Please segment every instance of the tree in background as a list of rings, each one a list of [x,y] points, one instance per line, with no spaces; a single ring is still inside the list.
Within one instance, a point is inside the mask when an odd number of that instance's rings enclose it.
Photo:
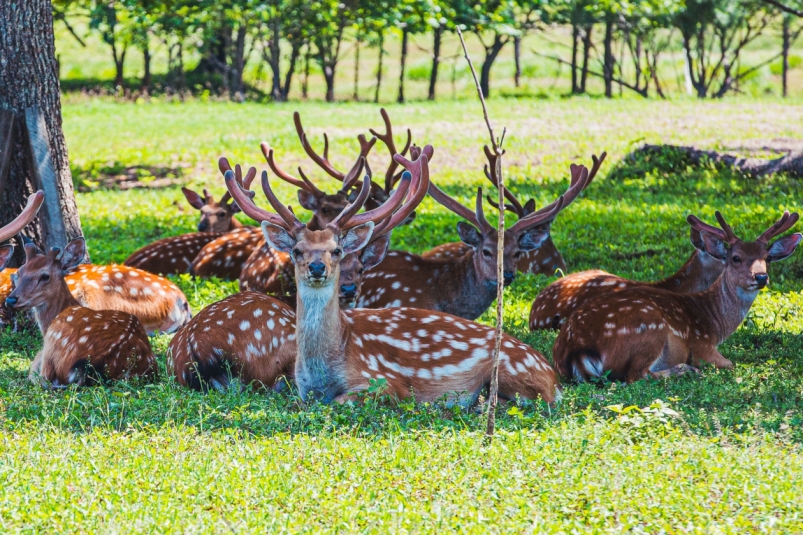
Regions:
[[[292,80],[301,51],[308,38],[305,22],[308,16],[307,9],[307,3],[303,0],[269,0],[257,6],[256,11],[261,24],[258,34],[262,41],[262,55],[265,62],[270,66],[272,73],[272,81],[271,94],[274,101],[287,101],[290,92]],[[283,40],[289,45],[290,49],[287,68],[283,77],[281,70],[282,61],[281,44]]]
[[[433,33],[432,64],[430,74],[428,93],[428,100],[435,100],[436,96],[436,86],[441,56],[441,49],[442,39],[445,32],[454,30],[454,25],[455,11],[453,7],[447,0],[434,2],[427,23],[432,29]]]
[[[126,25],[131,24],[127,7],[123,2],[115,0],[96,0],[90,4],[89,15],[91,28],[99,32],[104,43],[111,48],[115,69],[115,86],[122,86],[124,82],[124,68],[125,58],[133,37],[132,30]]]
[[[401,103],[405,103],[404,91],[405,71],[408,52],[409,36],[421,33],[425,33],[431,26],[427,23],[436,8],[430,0],[401,0],[396,7],[398,14],[396,18],[396,23],[401,33],[400,72],[398,95],[397,102]]]
[[[326,85],[326,101],[332,103],[335,99],[335,76],[345,35],[345,30],[353,25],[359,7],[358,0],[349,0],[342,3],[336,0],[314,0],[309,3],[307,24],[311,39],[315,46],[314,57],[322,70]]]

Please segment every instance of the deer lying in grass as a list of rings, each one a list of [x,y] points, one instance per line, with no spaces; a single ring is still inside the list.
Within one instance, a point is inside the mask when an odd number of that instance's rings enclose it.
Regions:
[[[473,403],[490,378],[494,329],[443,313],[409,308],[340,311],[337,288],[341,260],[344,255],[361,250],[370,240],[375,224],[390,215],[411,187],[414,192],[428,162],[424,153],[414,163],[396,157],[413,174],[403,176],[396,191],[384,205],[368,212],[356,214],[372,185],[365,179],[359,198],[323,230],[310,230],[272,193],[266,172],[262,175],[263,188],[270,203],[278,215],[259,209],[233,178],[227,176],[227,187],[247,215],[261,222],[269,246],[292,255],[298,294],[295,378],[302,399],[318,398],[325,402],[346,401],[355,393],[369,388],[371,379],[385,379],[391,395],[404,398],[414,395],[418,401],[430,401],[442,398],[465,405]],[[555,372],[538,352],[509,336],[504,336],[500,358],[499,391],[502,398],[511,399],[518,395],[530,399],[540,397],[552,403],[559,393]]]
[[[104,380],[126,380],[138,377],[149,380],[155,378],[158,369],[145,331],[136,316],[123,312],[106,310],[94,311],[80,305],[69,291],[64,274],[78,267],[86,252],[84,238],[78,238],[67,245],[63,253],[54,248],[45,255],[38,254],[34,245],[25,245],[26,262],[14,275],[15,289],[5,300],[7,306],[16,309],[32,309],[44,340],[43,348],[37,355],[31,367],[30,379],[45,386],[62,387],[72,384],[84,386]]]
[[[471,246],[471,250],[461,257],[448,261],[427,259],[405,252],[391,251],[381,265],[367,275],[363,287],[363,294],[357,306],[363,308],[413,307],[446,312],[467,319],[477,319],[496,298],[497,272],[497,231],[484,217],[482,201],[482,188],[478,189],[475,212],[471,211],[431,184],[428,192],[435,200],[467,221],[458,223],[457,228],[462,241]],[[600,163],[595,157],[592,174],[583,166],[571,165],[571,183],[565,194],[553,203],[522,218],[505,232],[504,265],[504,284],[511,284],[516,274],[516,263],[524,253],[537,249],[549,237],[549,231],[542,226],[553,220],[561,210],[570,204],[591,181]]]
[[[565,261],[552,240],[551,227],[552,221],[547,221],[539,226],[540,230],[544,230],[549,234],[546,240],[535,250],[523,252],[516,262],[516,270],[521,273],[544,274],[548,276],[554,275],[558,270],[567,271]],[[422,258],[443,261],[452,261],[460,258],[468,253],[472,249],[469,245],[462,242],[453,242],[440,245],[422,253]],[[505,205],[506,210],[516,215],[519,220],[533,213],[536,207],[535,200],[531,198],[523,204],[517,198],[509,189],[505,189],[504,194],[507,201]],[[484,150],[488,162],[484,170],[486,176],[494,186],[498,188],[498,178],[496,174],[497,156],[485,145]],[[590,173],[591,181],[607,155],[603,151],[598,160],[594,158],[594,164]],[[487,200],[494,208],[498,208],[498,204],[488,195]]]
[[[244,227],[233,216],[240,211],[235,202],[229,202],[231,198],[227,191],[218,203],[204,188],[203,197],[188,188],[182,187],[182,192],[192,207],[200,211],[201,215],[198,225],[198,232],[169,237],[158,240],[132,253],[123,263],[127,266],[162,275],[187,273],[193,260],[208,243],[232,231],[247,233],[249,229]]]
[[[725,262],[712,256],[707,253],[699,231],[691,228],[691,240],[696,250],[676,273],[665,279],[655,282],[630,281],[600,270],[592,270],[575,273],[564,277],[547,286],[536,298],[532,304],[529,319],[530,330],[547,329],[559,329],[562,322],[587,301],[597,297],[601,291],[611,294],[626,288],[643,285],[683,294],[700,292],[708,288],[718,279],[725,267]]]
[[[573,313],[562,326],[554,347],[554,362],[560,373],[581,380],[608,375],[609,379],[630,382],[649,376],[660,377],[684,373],[700,362],[708,362],[720,368],[732,368],[732,363],[717,350],[717,346],[731,335],[743,321],[759,291],[768,284],[767,265],[789,257],[803,238],[800,232],[785,236],[770,244],[772,239],[791,228],[799,218],[798,214],[785,212],[780,219],[754,241],[743,241],[736,236],[718,211],[716,215],[722,228],[711,226],[690,215],[687,222],[700,233],[705,250],[708,254],[725,263],[724,271],[711,287],[699,293],[680,294],[644,285],[629,287],[613,294],[601,292],[596,299],[588,300]]]
[[[275,388],[281,385],[281,377],[293,379],[296,353],[295,312],[292,308],[276,299],[256,292],[246,291],[227,298],[204,309],[174,337],[168,349],[168,370],[180,384],[198,390],[205,390],[210,387],[220,390],[227,388],[232,378],[237,378],[241,384],[257,384],[267,388]],[[342,310],[353,308],[361,284],[364,271],[381,262],[388,250],[390,232],[405,221],[426,195],[430,180],[425,168],[421,179],[402,207],[378,224],[369,242],[363,249],[345,255],[341,263],[339,286],[339,305]],[[357,197],[355,205],[361,205],[366,198]]]

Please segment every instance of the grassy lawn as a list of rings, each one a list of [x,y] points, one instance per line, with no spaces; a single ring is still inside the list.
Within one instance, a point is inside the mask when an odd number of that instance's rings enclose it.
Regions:
[[[41,343],[38,336],[0,332],[0,516],[3,532],[171,533],[336,532],[597,533],[726,533],[803,531],[803,319],[803,257],[800,253],[770,269],[771,287],[761,293],[743,326],[719,350],[736,364],[731,372],[705,368],[700,375],[629,385],[565,385],[564,401],[554,410],[540,403],[499,411],[499,437],[489,448],[482,445],[483,416],[437,405],[391,404],[380,398],[358,406],[300,406],[291,393],[233,392],[204,395],[184,390],[164,378],[149,386],[118,384],[105,388],[48,393],[26,382],[27,367]],[[723,148],[755,140],[801,137],[803,102],[741,98],[708,103],[572,100],[490,100],[490,112],[498,126],[507,126],[505,174],[514,192],[543,206],[566,187],[570,162],[590,163],[591,153],[609,152],[597,181],[553,224],[554,239],[572,271],[599,267],[634,279],[656,279],[674,272],[692,252],[684,217],[691,212],[711,221],[719,208],[738,232],[751,240],[786,209],[800,209],[803,184],[781,176],[757,180],[712,167],[692,169],[676,156],[626,161],[623,157],[643,142],[665,142]],[[220,156],[264,169],[258,142],[269,141],[285,169],[303,163],[321,187],[333,183],[307,163],[292,126],[292,111],[300,110],[313,145],[321,148],[324,129],[330,135],[332,161],[344,168],[355,154],[355,135],[382,126],[377,107],[365,104],[118,103],[74,97],[64,107],[64,126],[76,181],[89,189],[105,175],[136,165],[147,182],[150,170],[166,168],[183,182],[224,191],[215,161]],[[93,262],[119,262],[137,248],[157,238],[193,230],[197,218],[177,188],[125,191],[93,190],[77,196]],[[389,106],[399,139],[404,125],[410,127],[417,144],[433,143],[432,180],[468,204],[477,185],[484,185],[482,145],[487,140],[478,103],[472,100]],[[553,279],[522,275],[506,294],[505,329],[550,356],[554,334],[529,332],[526,323],[532,298]],[[394,233],[393,247],[417,251],[454,239],[456,218],[427,198],[413,224]],[[236,282],[178,280],[196,311],[236,290]],[[388,157],[383,146],[370,157],[373,170],[382,169]],[[163,369],[168,336],[153,339]],[[282,184],[279,195],[291,203],[295,192]],[[491,324],[492,312],[480,319]]]

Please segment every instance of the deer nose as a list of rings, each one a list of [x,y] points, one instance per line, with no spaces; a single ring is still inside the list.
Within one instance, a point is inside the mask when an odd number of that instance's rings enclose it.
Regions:
[[[356,294],[357,287],[356,284],[350,284],[348,285],[341,285],[340,290],[343,297],[349,298],[353,298]]]
[[[314,277],[322,277],[325,273],[325,263],[318,261],[309,264],[309,270],[310,274]]]
[[[11,297],[7,297],[5,301],[5,305],[10,308],[13,308],[16,304],[18,302],[18,298],[17,297],[13,297],[9,296]]]
[[[760,288],[764,288],[768,283],[768,274],[756,274],[754,277],[756,281]]]
[[[203,221],[198,224],[198,231],[200,232],[204,232],[208,229],[209,225],[207,221]]]
[[[503,273],[504,279],[504,284],[507,285],[511,284],[515,278],[515,272],[511,271],[506,271]]]

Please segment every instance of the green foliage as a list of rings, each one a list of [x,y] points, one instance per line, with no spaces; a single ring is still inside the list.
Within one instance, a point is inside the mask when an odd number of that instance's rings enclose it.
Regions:
[[[803,295],[800,291],[803,257],[799,254],[771,268],[771,288],[760,295],[742,327],[719,348],[737,367],[729,371],[704,368],[701,374],[633,384],[566,384],[561,404],[522,403],[499,408],[497,437],[489,448],[481,445],[484,415],[437,403],[391,402],[379,380],[368,394],[343,407],[299,403],[290,386],[279,393],[234,388],[224,393],[193,393],[165,378],[166,335],[152,339],[163,378],[152,385],[115,384],[83,390],[43,391],[27,382],[27,367],[42,343],[38,334],[0,333],[0,521],[4,532],[362,532],[471,533],[546,532],[801,532],[803,468]],[[569,162],[588,162],[591,153],[610,153],[595,183],[553,225],[554,238],[572,271],[597,267],[643,281],[671,274],[692,251],[683,219],[691,211],[709,220],[720,208],[738,233],[753,236],[803,195],[803,183],[783,177],[754,179],[711,165],[692,167],[679,153],[654,154],[626,161],[622,158],[640,143],[671,139],[680,144],[719,138],[724,143],[759,137],[792,137],[803,118],[799,107],[741,99],[720,103],[615,101],[489,101],[496,124],[507,126],[505,176],[512,191],[543,206],[567,187]],[[354,133],[381,124],[377,107],[343,103],[333,115],[323,103],[265,107],[253,104],[208,103],[134,105],[95,101],[64,106],[66,138],[77,169],[95,169],[112,160],[122,166],[187,166],[187,176],[219,195],[222,183],[212,164],[222,153],[235,162],[261,164],[257,146],[264,138],[288,161],[306,161],[292,126],[291,111],[325,119],[334,162],[345,167],[355,149]],[[197,219],[176,188],[158,190],[92,191],[76,196],[94,262],[121,261],[135,249],[159,237],[191,231]],[[409,125],[416,139],[436,146],[431,179],[468,206],[477,185],[484,185],[480,147],[487,139],[475,100],[388,108],[398,130]],[[505,295],[505,330],[549,356],[555,335],[527,330],[528,306],[551,278],[522,275]],[[413,223],[394,232],[393,247],[417,252],[455,238],[456,217],[427,198]],[[175,278],[195,311],[236,291],[237,283],[185,278]],[[292,187],[276,184],[280,199],[293,199]],[[335,183],[319,173],[311,178],[326,190]],[[480,321],[493,323],[492,309]]]

